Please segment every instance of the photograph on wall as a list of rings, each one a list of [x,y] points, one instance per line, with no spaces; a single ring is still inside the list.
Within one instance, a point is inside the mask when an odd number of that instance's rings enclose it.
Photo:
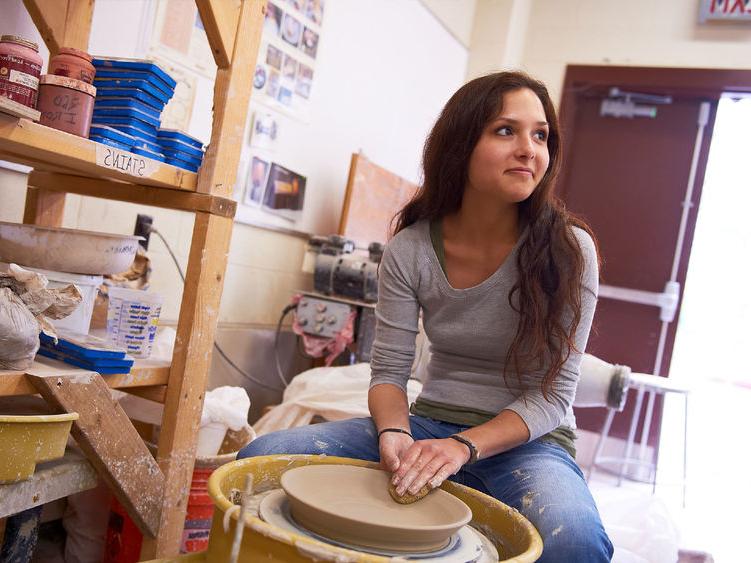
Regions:
[[[281,85],[291,90],[294,86],[298,66],[298,62],[294,58],[284,54],[284,61],[282,69],[282,80]]]
[[[280,71],[283,57],[283,54],[281,50],[269,44],[267,46],[266,63],[270,66]]]
[[[284,40],[291,45],[297,47],[300,43],[303,29],[303,25],[295,17],[288,13],[285,13],[282,21],[281,35]]]
[[[300,47],[304,53],[312,58],[316,58],[319,36],[317,33],[305,26],[302,36]]]
[[[276,163],[271,163],[263,199],[263,209],[291,220],[299,219],[303,208],[306,181],[306,177],[296,173]]]
[[[313,87],[316,61],[318,57],[321,38],[321,26],[324,9],[324,2],[320,0],[270,0],[267,5],[261,47],[254,77],[254,86],[257,91],[254,100],[268,107],[296,119],[305,119],[309,110]]]
[[[295,91],[296,94],[307,100],[310,95],[310,91],[313,78],[313,69],[301,63],[299,63]]]
[[[279,93],[280,79],[280,73],[274,70],[271,70],[268,75],[266,87],[266,95],[272,98],[276,99]]]
[[[293,102],[292,98],[293,94],[293,91],[287,87],[281,86],[279,89],[278,98],[277,98],[279,102],[286,106],[291,106]]]
[[[278,136],[279,128],[278,121],[272,113],[256,111],[253,117],[253,124],[251,131],[250,145],[252,148],[272,150],[275,148],[276,140]]]
[[[262,199],[263,201],[264,191],[267,184],[267,178],[269,170],[269,162],[253,155],[251,162],[246,184],[244,204],[254,206],[260,206]]]
[[[266,13],[264,23],[263,33],[273,37],[274,36],[278,36],[280,33],[282,17],[282,10],[277,5],[272,2],[268,2],[266,9]]]
[[[324,8],[324,0],[307,0],[304,12],[307,18],[319,26],[322,24]]]

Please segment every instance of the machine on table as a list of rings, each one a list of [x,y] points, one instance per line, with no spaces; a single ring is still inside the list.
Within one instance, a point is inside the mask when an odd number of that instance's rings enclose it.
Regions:
[[[370,352],[375,334],[375,304],[377,300],[377,273],[384,246],[376,242],[369,245],[367,254],[355,253],[355,242],[338,235],[332,235],[327,237],[315,236],[309,242],[309,254],[313,257],[314,292],[302,292],[299,301],[294,305],[296,322],[305,337],[328,339],[336,338],[346,327],[354,314],[354,322],[352,339],[356,348],[351,352],[350,363],[370,361]]]

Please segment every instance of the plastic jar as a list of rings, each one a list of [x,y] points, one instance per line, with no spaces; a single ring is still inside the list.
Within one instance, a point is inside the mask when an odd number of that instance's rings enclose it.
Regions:
[[[92,116],[96,91],[95,87],[85,82],[63,76],[44,74],[40,80],[40,87],[38,109],[41,113],[40,124],[55,128],[82,137],[88,137]]]
[[[33,109],[36,107],[39,79],[43,61],[38,52],[38,44],[15,35],[1,35],[0,40],[0,96],[8,98]]]
[[[77,49],[66,47],[62,47],[57,55],[53,56],[50,60],[48,71],[49,74],[64,76],[92,84],[95,76],[95,67],[91,64],[92,56],[85,52]]]

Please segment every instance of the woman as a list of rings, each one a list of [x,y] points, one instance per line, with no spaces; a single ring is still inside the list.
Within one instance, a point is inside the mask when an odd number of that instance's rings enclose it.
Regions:
[[[424,183],[416,197],[397,214],[396,234],[388,244],[380,266],[376,337],[372,353],[372,377],[368,400],[372,417],[317,425],[266,435],[251,443],[238,457],[278,453],[322,453],[380,461],[391,473],[398,494],[415,493],[425,485],[436,488],[447,478],[480,490],[518,509],[536,526],[544,541],[543,561],[609,561],[613,551],[579,467],[575,464],[573,403],[583,351],[589,335],[598,289],[598,255],[588,227],[567,213],[551,192],[561,163],[560,133],[554,108],[544,85],[519,72],[503,72],[475,79],[459,89],[448,102],[426,141],[423,157]],[[419,312],[432,347],[427,380],[417,401],[408,408],[405,389],[413,359]]]

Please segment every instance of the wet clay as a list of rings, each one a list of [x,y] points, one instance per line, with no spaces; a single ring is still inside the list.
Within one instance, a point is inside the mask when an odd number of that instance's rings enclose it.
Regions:
[[[320,535],[346,544],[400,552],[430,552],[445,547],[453,534],[472,519],[472,512],[466,504],[446,491],[438,489],[418,503],[408,505],[394,502],[388,493],[389,473],[379,470],[353,466],[328,464],[297,467],[284,473],[279,480],[286,494],[292,516],[297,523]]]
[[[428,484],[422,487],[417,493],[413,495],[408,492],[401,496],[396,492],[396,486],[391,483],[389,483],[388,491],[393,500],[401,504],[411,504],[423,498],[432,490]]]

